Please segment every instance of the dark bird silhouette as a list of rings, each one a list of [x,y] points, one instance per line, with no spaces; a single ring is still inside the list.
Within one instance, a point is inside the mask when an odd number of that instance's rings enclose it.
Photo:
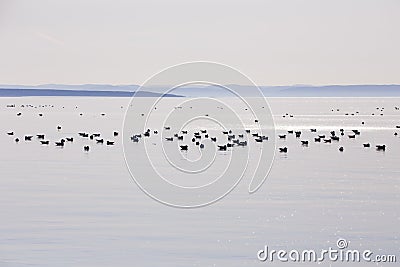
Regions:
[[[168,141],[173,141],[173,137],[166,137],[165,140]]]
[[[86,152],[89,152],[90,148],[89,146],[84,146],[83,150]]]
[[[42,145],[49,145],[50,142],[47,140],[48,141],[43,140],[41,141],[40,141]]]
[[[18,143],[20,141],[19,138],[15,138],[15,142]]]
[[[285,139],[286,137],[286,135],[278,135],[280,139]]]
[[[43,140],[45,137],[45,135],[43,134],[37,134],[36,136],[39,140]]]
[[[11,136],[15,135],[14,134],[13,130],[12,132],[7,132],[7,135]]]
[[[180,149],[186,151],[188,150],[188,145],[180,145]]]
[[[62,127],[61,126],[57,126],[57,129],[58,131],[62,129]]]
[[[103,144],[104,143],[104,139],[96,139],[96,143]]]
[[[340,146],[342,147],[339,147],[339,151],[342,152],[344,151],[344,147]]]
[[[287,153],[288,149],[287,147],[280,147],[279,150],[279,152],[283,153]]]
[[[347,136],[351,139],[353,139],[357,136],[353,135],[349,135]]]
[[[66,141],[71,142],[73,142],[74,138],[72,137],[66,137],[66,139],[65,137]]]
[[[363,143],[363,147],[370,147],[370,143]]]
[[[376,145],[376,149],[379,151],[385,151],[386,149],[386,145]]]
[[[26,135],[24,138],[25,141],[31,141],[33,136],[29,135]]]
[[[65,140],[63,139],[61,139],[60,142],[55,142],[55,145],[59,147],[64,147]]]
[[[114,131],[113,134],[114,136],[118,136],[120,134],[116,131]]]
[[[218,145],[218,149],[221,151],[226,151],[227,150],[227,146],[225,145]]]
[[[113,141],[108,141],[107,140],[106,145],[110,146],[114,145],[115,142]]]
[[[301,143],[303,146],[308,146],[309,142],[308,140],[302,140]]]

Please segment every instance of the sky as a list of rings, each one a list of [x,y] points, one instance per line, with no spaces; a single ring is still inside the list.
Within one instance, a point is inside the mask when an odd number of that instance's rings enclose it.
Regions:
[[[163,69],[176,64],[193,61],[209,61],[222,63],[238,69],[259,85],[283,85],[306,84],[318,85],[337,84],[400,84],[400,1],[396,0],[263,0],[259,1],[209,0],[128,1],[116,0],[0,0],[0,84],[13,84],[32,85],[52,83],[71,84],[142,84],[150,77]]]

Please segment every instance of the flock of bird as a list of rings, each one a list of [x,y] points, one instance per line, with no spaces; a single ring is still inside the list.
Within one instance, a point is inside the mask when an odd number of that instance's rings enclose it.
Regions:
[[[269,140],[269,137],[246,129],[244,133],[235,133],[231,130],[226,131],[222,131],[222,134],[226,136],[222,141],[224,144],[217,145],[219,151],[226,151],[230,148],[235,147],[243,147],[248,145],[248,138],[251,136],[256,143],[260,143]],[[323,134],[318,134],[316,128],[311,128],[310,133],[317,133],[313,140],[316,143],[326,143],[339,142],[341,138],[345,137],[345,129],[339,129],[339,131],[332,130],[329,135]],[[213,142],[217,142],[217,137],[210,136],[209,132],[205,128],[198,131],[194,131],[192,136],[189,138],[192,144],[202,149],[205,148],[205,144],[201,141],[208,139]],[[277,138],[284,141],[289,135],[293,135],[300,140],[300,144],[307,148],[311,140],[301,139],[303,131],[288,130],[287,133],[278,134]],[[153,134],[158,134],[158,130],[153,130],[147,129],[144,133],[134,134],[130,138],[132,142],[137,143],[143,138],[149,137]],[[188,135],[188,131],[184,130],[179,133],[175,133],[169,137],[165,137],[165,142],[179,141],[183,141],[184,137]],[[354,139],[361,134],[360,130],[354,129],[347,134],[347,138]],[[376,144],[375,147],[377,151],[386,151],[386,144]],[[288,153],[288,147],[284,146],[285,147],[278,147],[278,152],[284,153]],[[189,144],[181,144],[179,148],[183,151],[189,150]],[[363,147],[367,148],[371,147],[371,143],[362,143]],[[341,146],[337,149],[341,152],[344,152],[344,147]],[[164,130],[169,131],[171,127],[165,127]],[[396,126],[396,128],[400,128],[400,126]]]
[[[186,151],[190,149],[190,144],[197,146],[201,149],[205,148],[204,140],[207,139],[215,143],[219,151],[226,151],[230,148],[235,147],[246,147],[252,139],[256,143],[261,143],[269,140],[269,137],[261,134],[253,130],[247,129],[242,132],[235,132],[231,130],[222,131],[223,138],[213,135],[206,129],[199,129],[191,136],[187,130],[173,133],[170,126],[164,126],[165,133],[172,133],[163,140],[167,142],[179,141],[179,150]],[[292,135],[299,140],[299,144],[304,147],[308,147],[311,142],[320,143],[329,143],[338,142],[343,138],[354,139],[361,134],[361,130],[355,129],[349,130],[346,135],[345,129],[332,130],[327,134],[319,133],[315,127],[308,130],[316,135],[310,140],[302,138],[303,131],[299,130],[290,130],[277,135],[277,139],[284,140],[290,135]],[[31,142],[35,136],[40,143],[45,146],[53,144],[57,147],[63,147],[68,143],[74,143],[74,137],[69,136],[53,142],[47,140],[45,134],[41,133],[35,135],[24,135],[22,139],[26,142]],[[106,140],[102,138],[100,133],[77,132],[78,138],[86,138],[98,144],[104,144],[108,146],[114,146],[115,140]],[[130,136],[131,142],[138,143],[143,138],[149,138],[150,136],[160,134],[157,129],[148,129],[141,133],[137,133]],[[385,144],[374,144],[377,151],[386,151],[387,145]],[[278,147],[278,152],[283,153],[288,153],[288,146]],[[90,145],[84,145],[83,152],[90,152]],[[282,117],[293,118],[293,114],[286,113]],[[371,143],[363,143],[362,146],[368,148],[372,146]],[[15,136],[15,131],[8,131],[6,135]],[[358,111],[353,113],[346,113],[343,115],[355,115],[360,113]],[[116,137],[119,135],[119,131],[113,131],[113,136]],[[14,140],[17,144],[21,141],[19,137],[15,137]],[[344,146],[339,146],[338,151],[344,152]],[[377,109],[382,116],[384,108],[378,108]],[[62,126],[59,125],[55,128],[59,131],[62,131]],[[19,117],[23,114],[19,111],[16,115]],[[394,129],[400,129],[400,125],[396,125]],[[338,109],[332,109],[332,112],[340,110]],[[395,107],[395,110],[399,110],[399,107]],[[44,116],[40,112],[38,116]],[[101,113],[101,116],[105,116],[105,113]],[[364,120],[360,124],[365,125]],[[393,133],[396,137],[397,132]],[[258,119],[253,122],[257,123]],[[6,106],[9,107],[16,107],[14,106]]]
[[[78,132],[78,136],[82,138],[87,138],[93,141],[98,144],[105,144],[108,146],[113,146],[116,142],[112,140],[106,140],[102,138],[100,133],[92,133],[92,134],[85,132]],[[58,141],[54,141],[54,146],[63,148],[67,143],[73,143],[75,139],[72,136],[62,138]],[[47,146],[51,144],[50,140],[46,140],[46,135],[42,133],[35,135],[36,139],[42,144],[40,145]],[[24,134],[23,139],[25,142],[29,142],[33,141],[34,135],[25,135]],[[90,151],[90,146],[86,144],[83,148],[83,151],[88,152]],[[15,131],[8,131],[7,134],[9,136],[15,136]],[[22,141],[19,137],[15,137],[14,140],[17,144]],[[112,136],[116,137],[119,135],[119,131],[114,131]],[[59,125],[56,127],[57,131],[61,131],[63,127]]]

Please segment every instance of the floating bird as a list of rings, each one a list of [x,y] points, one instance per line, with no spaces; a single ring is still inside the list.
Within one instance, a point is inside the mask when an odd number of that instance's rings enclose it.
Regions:
[[[278,135],[280,139],[286,139],[286,135]]]
[[[337,136],[333,136],[332,135],[331,140],[335,141],[339,141],[341,139]]]
[[[58,131],[62,129],[62,127],[61,126],[57,126],[57,129]]]
[[[29,135],[25,135],[27,136],[24,136],[24,140],[27,141],[31,141],[33,136]]]
[[[72,137],[66,137],[66,139],[65,137],[66,141],[71,142],[73,142],[74,138]]]
[[[280,149],[279,147],[279,152],[283,153],[287,153],[288,149],[287,147],[281,147]]]
[[[349,135],[347,136],[351,139],[354,139],[355,137],[355,135]]]
[[[15,142],[18,143],[20,141],[19,138],[15,138]]]
[[[241,141],[243,142],[238,142],[238,144],[236,145],[241,146],[247,146],[247,141]]]
[[[386,149],[386,145],[376,145],[376,149],[379,151],[385,151]]]
[[[84,146],[84,148],[83,148],[85,152],[89,152],[90,147],[88,146]]]
[[[96,139],[96,143],[103,144],[104,143],[104,139]]]
[[[45,135],[43,134],[37,134],[36,136],[39,140],[43,140],[45,137]]]
[[[342,152],[344,151],[344,147],[340,146],[342,147],[339,147],[339,151]]]
[[[363,143],[363,147],[370,147],[370,143]]]
[[[180,145],[180,149],[186,151],[188,150],[188,145]]]
[[[109,146],[114,145],[115,142],[113,141],[107,141],[106,144],[107,145]]]
[[[39,142],[43,145],[49,145],[50,142],[48,140],[46,141],[43,140]]]
[[[60,142],[55,142],[55,145],[59,147],[64,147],[65,140],[63,139],[61,139]]]
[[[114,131],[113,134],[114,136],[118,136],[120,134],[116,131]]]
[[[14,132],[12,130],[11,132],[7,132],[7,135],[12,136],[14,135]]]
[[[301,136],[301,131],[296,131],[295,133],[295,137],[298,138]]]
[[[173,137],[166,137],[165,140],[168,141],[173,141]]]
[[[309,142],[308,140],[302,140],[301,143],[303,146],[308,146]]]
[[[139,138],[137,136],[133,136],[130,138],[132,142],[139,142]]]
[[[221,151],[226,151],[227,150],[227,146],[225,145],[218,145],[218,149]]]

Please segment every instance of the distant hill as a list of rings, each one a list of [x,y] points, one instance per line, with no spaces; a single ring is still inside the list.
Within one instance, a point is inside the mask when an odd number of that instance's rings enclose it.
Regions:
[[[392,84],[394,85],[335,85],[319,86],[305,85],[283,86],[261,86],[259,87],[263,95],[267,97],[400,97],[400,85]],[[94,84],[74,85],[46,84],[37,86],[15,85],[0,85],[0,96],[6,96],[10,97],[15,96],[98,96],[121,97],[130,97],[141,87],[137,85],[114,85]],[[166,97],[178,97],[182,96],[191,97],[225,97],[234,96],[234,94],[228,90],[221,87],[210,85],[190,85],[185,87],[172,90]],[[166,86],[148,87],[138,92],[137,97],[159,97],[165,90]],[[254,90],[250,90],[250,86],[234,85],[229,85],[228,88],[233,88],[239,96],[250,97],[258,96],[261,94],[253,94]]]
[[[84,97],[82,96],[91,97],[132,97],[135,93],[135,97],[159,97],[162,95],[158,93],[141,91],[137,92],[123,91],[109,91],[79,90],[69,90],[47,89],[20,89],[0,88],[0,97],[13,97],[36,96],[73,96],[78,97],[76,96]],[[171,94],[165,94],[164,97],[182,97],[182,96]]]

